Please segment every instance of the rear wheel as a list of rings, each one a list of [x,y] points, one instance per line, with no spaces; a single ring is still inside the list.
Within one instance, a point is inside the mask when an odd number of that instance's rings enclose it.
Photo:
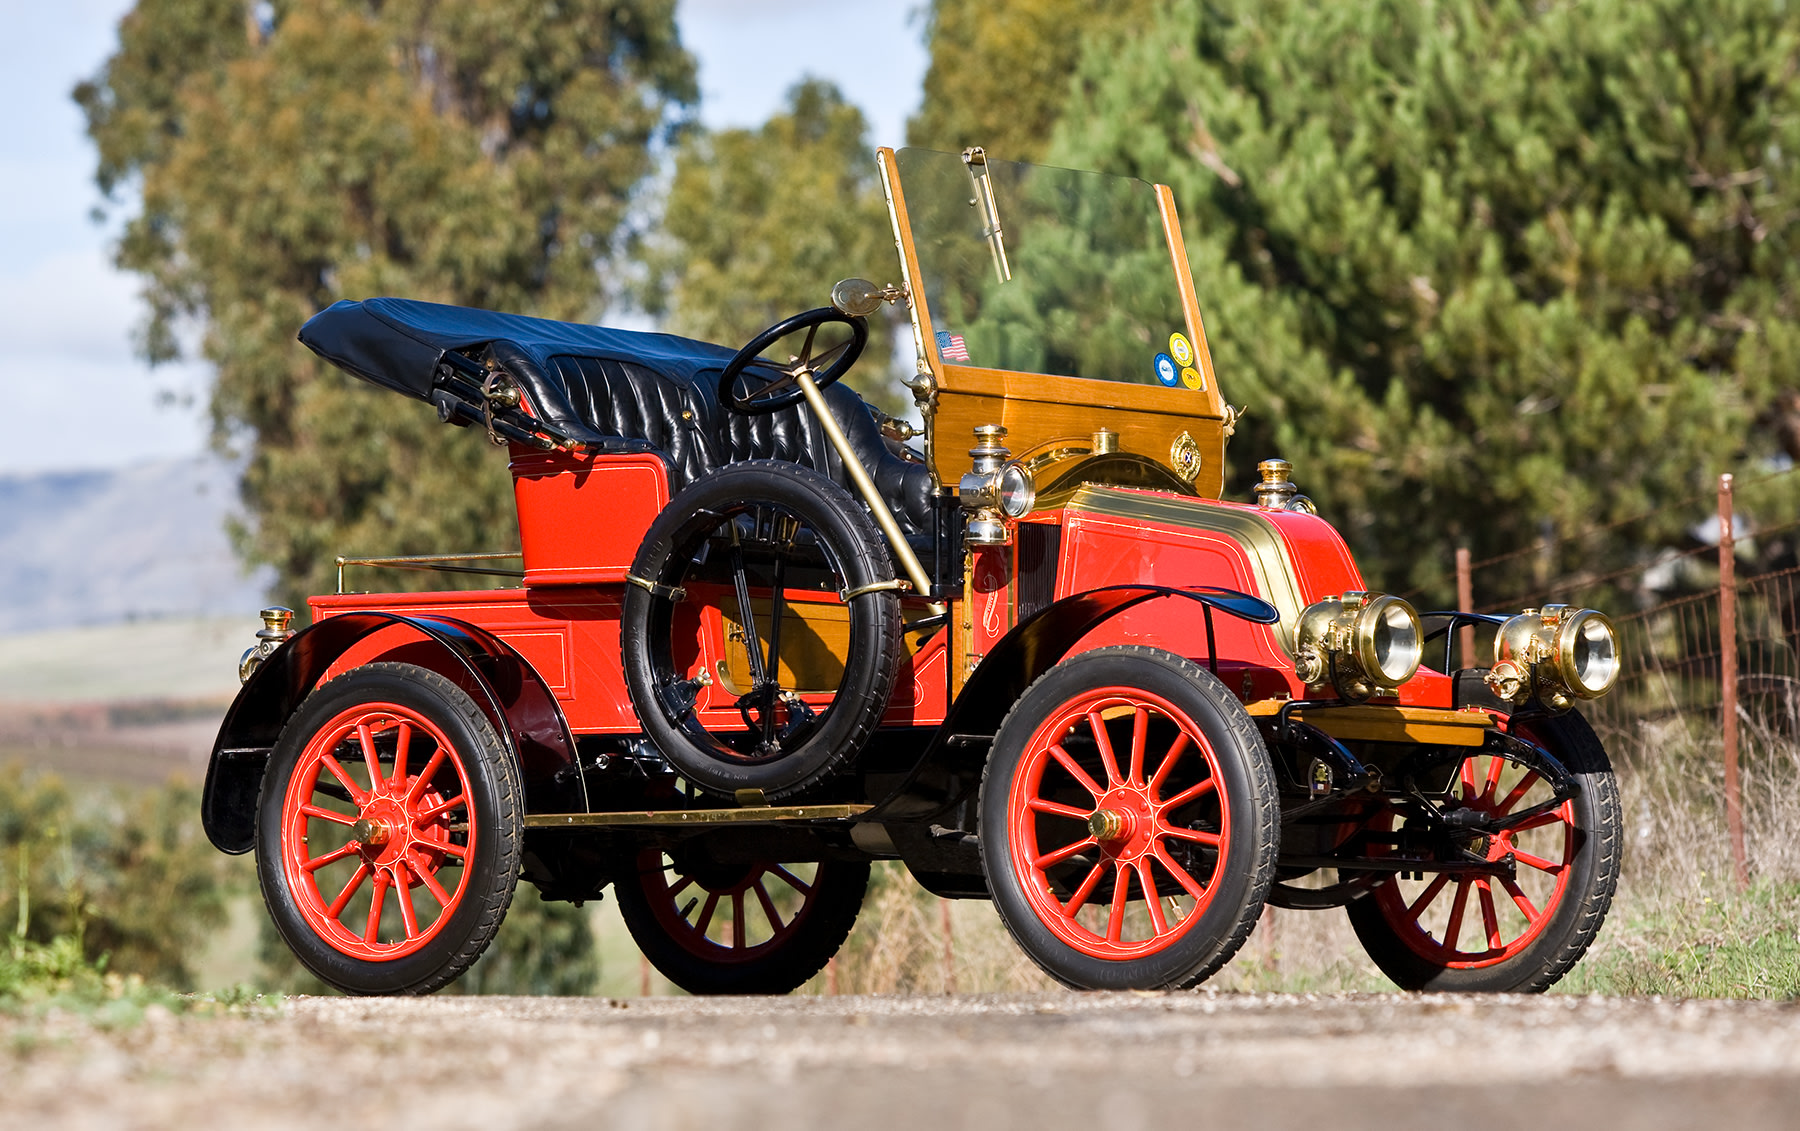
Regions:
[[[1514,858],[1514,876],[1438,873],[1427,879],[1393,878],[1348,907],[1349,918],[1368,955],[1384,973],[1403,989],[1445,992],[1540,992],[1557,982],[1583,954],[1601,927],[1615,891],[1620,864],[1622,815],[1615,777],[1604,749],[1585,720],[1574,713],[1520,723],[1515,733],[1551,752],[1576,779],[1577,791],[1568,801],[1495,836],[1476,838],[1469,848],[1493,861]],[[1462,762],[1450,786],[1451,808],[1471,809],[1488,818],[1520,813],[1555,798],[1536,771],[1491,754],[1476,753]],[[1370,825],[1385,831],[1403,826],[1391,811]]]
[[[1277,844],[1278,801],[1266,748],[1242,705],[1204,668],[1171,654],[1139,646],[1085,652],[1054,667],[1027,690],[1001,727],[983,780],[980,812],[983,861],[996,906],[1016,942],[1047,972],[1070,986],[1099,989],[1145,989],[1193,986],[1221,967],[1240,947],[1259,917],[1273,875]]]
[[[786,994],[819,972],[844,943],[860,911],[870,872],[868,864],[853,861],[779,862],[772,859],[713,860],[702,854],[651,847],[640,850],[630,871],[614,883],[621,914],[643,954],[672,982],[693,994]]]
[[[504,918],[518,874],[522,839],[521,788],[516,767],[480,708],[462,690],[435,672],[409,665],[379,662],[355,669],[316,690],[297,711],[274,748],[262,785],[256,853],[260,886],[272,919],[301,963],[326,983],[353,994],[429,993],[453,981],[481,955]]]

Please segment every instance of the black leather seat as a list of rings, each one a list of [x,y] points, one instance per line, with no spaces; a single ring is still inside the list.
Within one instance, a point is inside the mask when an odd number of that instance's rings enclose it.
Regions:
[[[615,439],[643,441],[667,459],[673,491],[726,463],[754,459],[788,460],[812,468],[854,491],[841,459],[804,403],[752,418],[730,411],[717,401],[717,377],[735,350],[671,335],[634,332],[392,298],[339,302],[308,321],[299,339],[329,361],[364,379],[419,399],[430,400],[433,371],[447,349],[490,357],[518,380],[536,413],[574,436],[594,442]],[[932,528],[930,475],[918,454],[883,436],[876,412],[853,391],[839,383],[824,391],[828,407],[915,550],[928,550]]]

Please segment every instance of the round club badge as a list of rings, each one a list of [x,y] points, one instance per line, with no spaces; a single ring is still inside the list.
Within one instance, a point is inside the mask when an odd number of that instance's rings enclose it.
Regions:
[[[1169,339],[1169,352],[1179,367],[1187,367],[1192,366],[1195,358],[1193,347],[1185,335],[1179,332],[1174,332]]]
[[[1179,371],[1175,362],[1168,354],[1158,353],[1153,360],[1158,379],[1163,386],[1174,387],[1179,383]]]
[[[1204,387],[1202,378],[1198,370],[1190,366],[1181,370],[1180,375],[1181,384],[1185,387],[1192,390],[1199,390]]]

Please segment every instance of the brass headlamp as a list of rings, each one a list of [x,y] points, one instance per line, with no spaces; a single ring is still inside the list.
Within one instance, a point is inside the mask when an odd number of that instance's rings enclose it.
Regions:
[[[1382,690],[1393,690],[1413,676],[1422,660],[1423,636],[1419,616],[1408,602],[1390,595],[1355,591],[1314,603],[1301,612],[1297,628],[1296,675],[1310,687],[1331,683],[1344,700],[1362,701]]]
[[[1551,605],[1538,609],[1528,609],[1504,622],[1495,635],[1495,662],[1483,681],[1499,698],[1520,704],[1536,696],[1555,710],[1570,708],[1576,699],[1595,699],[1609,691],[1616,681],[1621,668],[1616,631],[1607,616],[1590,609],[1573,609],[1565,605]]]
[[[961,507],[971,512],[964,541],[971,546],[1000,546],[1009,542],[1004,519],[1016,519],[1030,513],[1036,499],[1035,481],[1030,469],[1016,462],[1009,462],[1010,451],[1002,444],[1007,429],[998,425],[983,425],[975,428],[976,446],[970,450],[974,468],[962,476],[957,490]]]

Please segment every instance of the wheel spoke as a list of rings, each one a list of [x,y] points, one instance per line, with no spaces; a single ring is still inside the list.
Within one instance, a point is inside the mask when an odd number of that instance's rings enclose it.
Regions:
[[[1143,782],[1145,748],[1148,728],[1148,711],[1139,705],[1134,711],[1131,749],[1129,762],[1128,781],[1133,784],[1138,784]]]
[[[374,944],[379,941],[379,928],[389,882],[387,872],[379,869],[374,875],[372,899],[364,939],[365,943]]]
[[[449,896],[435,878],[432,872],[423,865],[415,856],[409,859],[411,869],[441,907],[447,907],[450,901]]]
[[[1216,849],[1222,842],[1221,835],[1200,830],[1194,830],[1172,825],[1164,825],[1159,822],[1158,835],[1198,843]]]
[[[408,808],[415,804],[446,759],[446,749],[440,745],[435,751],[420,774],[414,781],[403,801]]]
[[[1559,823],[1569,823],[1562,808],[1551,810],[1530,818],[1514,826],[1509,830],[1514,834]]]
[[[732,944],[734,949],[743,949],[745,945],[745,907],[742,891],[733,893],[731,897],[733,910],[732,927],[733,931]]]
[[[1171,811],[1210,792],[1214,791],[1217,787],[1216,779],[1209,777],[1203,781],[1183,791],[1167,801],[1162,803],[1160,807],[1162,811]]]
[[[711,921],[720,898],[719,893],[709,891],[695,926],[696,932],[704,936]]]
[[[1542,915],[1513,879],[1502,877],[1501,882],[1507,892],[1526,919],[1528,924],[1535,924]]]
[[[1124,918],[1128,899],[1131,874],[1122,862],[1116,862],[1115,867],[1115,887],[1107,924],[1107,941],[1116,943],[1121,940],[1124,923]]]
[[[359,723],[356,728],[360,747],[370,776],[371,790],[378,790],[387,783],[379,767],[379,760],[372,733],[367,723]]]
[[[1446,934],[1443,941],[1446,946],[1453,950],[1458,948],[1470,884],[1467,880],[1458,880],[1457,891],[1452,904],[1449,921],[1446,927]]]
[[[459,859],[466,859],[467,853],[466,847],[447,842],[432,842],[431,847],[436,850]]]
[[[412,735],[412,727],[409,722],[401,721],[398,728],[396,740],[396,750],[394,770],[390,781],[397,784],[405,782],[410,742]]]
[[[307,816],[326,820],[346,826],[352,825],[357,821],[355,817],[331,811],[309,803],[305,803],[300,806],[298,811]]]
[[[1566,865],[1559,863],[1555,863],[1512,846],[1510,851],[1516,861],[1551,875],[1561,874]]]
[[[1449,873],[1439,873],[1427,886],[1417,899],[1407,909],[1407,915],[1410,921],[1416,923],[1431,903],[1449,882],[1450,878]]]
[[[309,873],[315,872],[319,869],[350,855],[358,849],[359,845],[357,841],[350,841],[341,847],[318,857],[305,861],[302,866],[303,870]]]
[[[1474,771],[1473,759],[1465,759],[1462,763],[1460,769],[1460,779],[1464,789],[1463,801],[1473,801],[1477,796],[1477,790]]]
[[[1157,795],[1177,762],[1191,746],[1191,741],[1186,732],[1181,732],[1162,758],[1156,772],[1148,784],[1148,791],[1153,798]]]
[[[672,898],[676,897],[683,891],[694,883],[693,877],[683,875],[680,879],[679,883],[667,889],[667,895]]]
[[[1120,773],[1115,753],[1103,717],[1097,708],[1088,712],[1086,718],[1100,754],[1102,765],[1107,775],[1109,787],[1120,785],[1123,780]]]
[[[458,795],[410,818],[415,827],[428,822],[465,804],[463,795]]]
[[[327,753],[322,756],[321,761],[351,796],[352,801],[359,806],[366,805],[370,795],[354,782],[333,755]]]
[[[773,864],[770,870],[782,877],[784,881],[797,891],[804,896],[810,896],[812,889],[811,885],[802,881],[780,864]]]
[[[1512,809],[1541,778],[1536,770],[1532,770],[1527,772],[1502,801],[1496,806],[1496,815],[1503,816],[1509,813]]]
[[[1090,836],[1049,853],[1036,857],[1033,862],[1034,866],[1041,870],[1051,867],[1089,848],[1098,846],[1095,837]]]
[[[1106,866],[1104,861],[1095,864],[1063,909],[1065,916],[1072,919],[1086,903],[1103,876]]]
[[[1168,925],[1161,906],[1161,897],[1155,886],[1148,861],[1140,857],[1135,866],[1139,883],[1143,890],[1149,916],[1151,920],[1153,935],[1159,936],[1168,932]]]
[[[1499,950],[1503,948],[1497,914],[1492,895],[1491,883],[1484,877],[1475,881],[1477,889],[1482,917],[1490,949]]]
[[[1158,843],[1153,850],[1155,857],[1188,893],[1197,900],[1203,900],[1206,895],[1206,888],[1202,885]]]
[[[779,915],[771,897],[764,884],[763,879],[759,877],[752,886],[755,893],[773,932],[779,934],[786,926]]]
[[[1504,760],[1497,756],[1490,756],[1488,773],[1485,787],[1481,796],[1486,800],[1492,799],[1498,787],[1504,765]]]
[[[1033,811],[1045,814],[1070,818],[1085,821],[1094,810],[1086,810],[1039,798],[1034,798],[1027,802],[1027,807]]]
[[[1093,779],[1066,751],[1060,743],[1050,747],[1049,752],[1054,759],[1079,782],[1097,801],[1105,792]]]
[[[393,871],[396,882],[394,888],[401,915],[403,927],[406,939],[410,940],[417,937],[419,933],[418,924],[410,896],[412,886],[407,877],[410,871],[409,862],[403,857],[396,865]]]
[[[370,868],[366,861],[361,863],[356,871],[327,910],[328,917],[334,919],[339,917],[354,894],[370,873]]]

